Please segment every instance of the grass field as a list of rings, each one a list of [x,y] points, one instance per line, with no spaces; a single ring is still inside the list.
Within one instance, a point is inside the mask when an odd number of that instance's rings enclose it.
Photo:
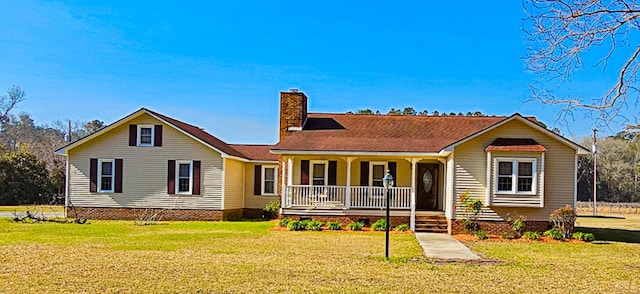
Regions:
[[[424,257],[412,234],[391,234],[391,262],[384,261],[384,234],[375,232],[298,232],[272,231],[273,222],[173,222],[140,227],[129,221],[93,221],[89,224],[18,224],[0,218],[0,293],[32,292],[37,293],[141,293],[245,292],[250,293],[279,292],[356,292],[427,293],[450,292],[479,293],[556,293],[577,292],[600,293],[637,293],[640,286],[640,239],[594,244],[523,242],[471,242],[471,248],[492,262],[482,263],[432,264]],[[608,225],[601,219],[579,218],[579,225],[595,228]],[[632,231],[637,224],[618,220],[618,229]]]

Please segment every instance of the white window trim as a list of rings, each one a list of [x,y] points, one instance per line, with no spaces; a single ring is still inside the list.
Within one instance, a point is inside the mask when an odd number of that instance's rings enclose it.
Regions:
[[[154,146],[155,136],[155,129],[154,125],[138,125],[137,128],[137,146],[141,146],[143,147],[150,146]],[[150,128],[151,130],[151,142],[147,144],[148,143],[141,143],[141,129],[143,129],[144,128]]]
[[[310,179],[309,184],[310,186],[314,186],[313,182],[314,176],[314,164],[324,164],[324,185],[320,185],[323,186],[328,186],[328,160],[310,160]]]
[[[278,186],[278,177],[277,179],[278,173],[278,166],[276,165],[264,165],[262,166],[261,177],[261,195],[264,196],[277,196]],[[265,193],[265,189],[266,169],[272,169],[270,168],[274,169],[274,189],[273,193]]]
[[[189,160],[176,160],[175,183],[175,193],[181,195],[192,195],[193,181],[193,161]],[[189,164],[189,187],[188,191],[184,191],[180,192],[179,187],[180,178],[179,169],[181,164]]]
[[[115,185],[115,160],[113,159],[99,159],[98,162],[98,179],[97,183],[98,187],[98,192],[103,193],[114,193]],[[101,189],[102,187],[102,164],[104,163],[111,163],[111,169],[112,173],[111,176],[111,190],[105,190]]]
[[[516,158],[502,157],[496,157],[494,160],[494,194],[499,195],[537,195],[538,181],[537,158],[529,157],[520,157]],[[532,191],[517,191],[518,187],[518,162],[528,162],[532,163]],[[511,176],[512,182],[512,187],[511,191],[505,190],[498,190],[499,176],[499,162],[512,162],[512,172]]]
[[[379,161],[375,162],[371,161],[373,162],[369,162],[369,187],[373,187],[373,166],[376,165],[382,165],[384,166],[383,175],[387,173],[386,172],[388,169],[388,162],[384,161]]]

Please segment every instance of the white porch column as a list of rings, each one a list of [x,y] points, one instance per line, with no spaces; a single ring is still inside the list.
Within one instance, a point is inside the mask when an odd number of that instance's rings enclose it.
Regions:
[[[285,158],[287,158],[283,156],[282,159],[281,172],[281,193],[281,208],[280,213],[282,213],[282,209],[283,207],[287,207],[288,203],[287,196],[286,190],[287,192],[287,188],[285,185],[285,174],[286,170],[285,165]],[[258,184],[259,183],[254,183],[254,185]]]
[[[347,158],[343,158],[347,163],[347,173],[346,186],[346,190],[345,205],[346,209],[350,209],[351,199],[351,162],[357,158],[355,157],[345,157]]]
[[[287,160],[287,185],[289,186],[293,185],[292,176],[293,178],[293,157],[289,157]]]
[[[411,164],[412,175],[411,182],[411,199],[410,210],[411,208],[410,217],[410,230],[415,231],[416,208],[416,182],[417,172],[416,170],[417,162],[421,160],[420,158],[407,158],[408,162],[409,160]]]

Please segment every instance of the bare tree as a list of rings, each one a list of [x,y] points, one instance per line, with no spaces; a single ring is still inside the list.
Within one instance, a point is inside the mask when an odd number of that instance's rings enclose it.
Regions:
[[[5,122],[8,118],[9,113],[17,104],[25,99],[26,93],[19,86],[13,85],[7,92],[7,96],[0,96],[0,123]]]
[[[615,0],[607,1],[585,0],[524,0],[524,7],[527,17],[524,22],[524,30],[527,34],[528,52],[526,59],[528,69],[539,76],[531,85],[532,99],[543,103],[563,106],[559,118],[566,118],[573,115],[573,111],[585,110],[598,119],[599,123],[607,125],[615,119],[621,119],[628,123],[638,124],[637,116],[640,93],[637,83],[637,76],[640,66],[638,59],[640,52],[637,35],[640,24],[640,6],[637,0]],[[611,86],[596,97],[582,97],[569,94],[558,94],[568,92],[571,82],[570,78],[579,72],[588,70],[615,71],[617,77]],[[637,117],[626,117],[623,112],[628,110]]]

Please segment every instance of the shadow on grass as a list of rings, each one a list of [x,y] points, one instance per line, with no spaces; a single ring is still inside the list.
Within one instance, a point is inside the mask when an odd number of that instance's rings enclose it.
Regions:
[[[590,215],[579,215],[576,217],[581,218],[587,218],[604,219],[627,219],[624,217],[620,216],[616,216],[598,215],[594,215],[596,216]]]
[[[576,227],[574,231],[578,231],[586,233],[593,233],[597,241],[608,241],[630,243],[640,243],[640,231],[632,230],[621,229],[603,228],[581,227]]]

